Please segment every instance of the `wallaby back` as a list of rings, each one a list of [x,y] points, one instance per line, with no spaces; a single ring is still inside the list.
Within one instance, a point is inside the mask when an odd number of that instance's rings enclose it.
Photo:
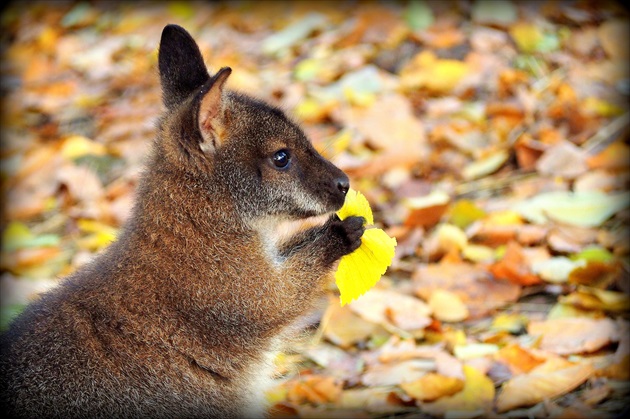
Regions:
[[[276,108],[225,88],[231,69],[223,68],[210,77],[196,43],[183,28],[172,24],[164,27],[159,52],[159,67],[165,111],[158,125],[158,134],[140,181],[133,210],[117,241],[93,261],[26,308],[2,337],[0,367],[2,412],[16,417],[263,417],[263,390],[272,368],[272,360],[287,335],[295,331],[322,294],[327,275],[336,260],[359,247],[363,220],[355,216],[341,221],[332,214],[342,206],[348,186],[348,177],[317,153],[298,126]],[[278,237],[277,228],[282,222],[326,215],[329,221],[286,238]]]

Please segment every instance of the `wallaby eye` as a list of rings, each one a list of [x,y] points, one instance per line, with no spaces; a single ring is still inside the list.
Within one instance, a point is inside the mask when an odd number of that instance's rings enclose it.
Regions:
[[[289,166],[290,160],[290,155],[288,151],[288,150],[283,149],[278,151],[272,156],[272,161],[275,167],[279,169],[285,169]]]

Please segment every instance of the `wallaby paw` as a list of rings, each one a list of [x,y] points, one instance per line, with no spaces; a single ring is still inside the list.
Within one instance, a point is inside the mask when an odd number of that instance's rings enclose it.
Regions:
[[[333,233],[336,237],[341,245],[339,249],[341,253],[340,257],[351,253],[361,246],[361,238],[365,230],[364,225],[365,221],[364,217],[354,216],[345,219],[346,220],[333,219],[330,226]]]

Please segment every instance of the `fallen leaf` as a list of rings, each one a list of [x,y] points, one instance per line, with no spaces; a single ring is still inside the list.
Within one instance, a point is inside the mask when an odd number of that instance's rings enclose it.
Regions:
[[[458,295],[449,291],[440,289],[436,289],[431,294],[428,303],[434,317],[441,321],[450,322],[459,322],[464,320],[469,316],[469,312],[467,308],[458,296]]]
[[[450,224],[444,223],[439,225],[434,229],[433,233],[429,236],[424,244],[425,250],[428,255],[434,256],[446,254],[451,252],[458,253],[467,246],[468,240],[465,232],[459,228]]]
[[[630,381],[630,355],[625,355],[620,361],[614,362],[596,371],[596,376],[606,377],[613,380]]]
[[[342,392],[341,396],[334,405],[339,408],[344,412],[343,417],[349,417],[349,413],[350,409],[358,410],[357,414],[352,414],[352,417],[355,417],[366,412],[382,414],[394,413],[399,410],[399,406],[393,405],[389,402],[391,393],[390,389],[376,388],[367,388],[347,389]]]
[[[425,1],[419,0],[411,0],[404,15],[406,21],[410,28],[416,31],[425,29],[433,23],[434,17],[432,10]]]
[[[73,160],[84,155],[89,154],[102,156],[106,154],[107,151],[104,145],[88,138],[78,135],[74,135],[66,138],[63,142],[61,146],[60,152],[63,157],[68,160]]]
[[[577,261],[561,256],[556,256],[548,259],[533,263],[531,266],[532,272],[539,276],[542,279],[548,282],[555,283],[563,283],[568,281],[570,275],[575,269],[583,267],[586,263],[583,261]]]
[[[630,146],[620,141],[615,141],[599,153],[589,157],[585,160],[589,168],[594,169],[598,169],[598,168],[611,170],[627,168],[630,160]]]
[[[566,140],[562,140],[545,150],[541,156],[537,161],[535,165],[536,170],[541,174],[551,176],[559,176],[568,179],[573,179],[585,173],[588,169],[586,161],[587,156],[585,151],[571,142]]]
[[[340,396],[342,392],[342,387],[341,383],[333,377],[327,376],[309,375],[290,383],[287,393],[287,400],[294,403],[301,404],[306,403],[323,404],[335,402]]]
[[[568,276],[568,282],[572,284],[582,285],[604,289],[614,282],[620,275],[620,265],[617,263],[609,263],[592,260],[587,262],[585,259],[576,259],[577,261],[582,262],[581,265],[572,270]]]
[[[323,331],[325,337],[333,343],[342,348],[348,348],[357,343],[368,339],[375,331],[377,326],[373,323],[368,322],[364,320],[359,316],[352,312],[348,306],[343,307],[335,300],[329,304],[327,309],[322,319]]]
[[[481,158],[469,164],[462,169],[462,177],[466,180],[471,180],[480,178],[486,176],[495,172],[505,164],[509,157],[509,152],[503,150],[499,150]]]
[[[495,261],[496,253],[494,249],[488,246],[468,244],[462,250],[462,255],[464,258],[473,262],[482,263],[490,263]]]
[[[436,365],[436,372],[443,376],[457,378],[463,380],[465,379],[465,373],[464,375],[463,365],[461,361],[444,350],[445,351],[440,351],[435,354],[434,357]]]
[[[400,384],[400,387],[411,397],[419,401],[428,402],[438,399],[444,396],[451,396],[460,391],[464,388],[464,380],[452,377],[448,377],[435,373],[429,373],[414,381]]]
[[[544,39],[544,34],[542,31],[540,26],[534,23],[521,22],[514,25],[510,28],[510,34],[520,50],[526,53],[532,53],[538,51]]]
[[[27,248],[18,249],[11,252],[3,252],[0,259],[0,266],[3,270],[7,270],[17,275],[32,278],[48,278],[56,276],[60,271],[66,262],[64,255],[58,246],[49,247]]]
[[[450,196],[441,191],[433,191],[426,196],[409,198],[404,201],[403,205],[410,210],[404,224],[407,226],[418,226],[429,227],[438,223],[448,208],[450,201]]]
[[[541,337],[540,348],[557,354],[564,355],[594,352],[611,343],[619,340],[619,336],[615,322],[608,318],[597,319],[581,318],[559,318],[551,320],[530,322],[528,326],[528,334]]]
[[[434,290],[443,289],[456,293],[468,308],[471,318],[476,318],[508,303],[516,300],[520,294],[520,286],[507,281],[496,281],[492,279],[485,268],[468,263],[441,263],[437,264],[420,264],[412,276],[415,293],[427,301]]]
[[[480,0],[473,3],[472,10],[471,9],[472,20],[475,22],[488,25],[497,25],[504,26],[515,22],[518,17],[518,10],[512,1],[506,0]]]
[[[612,170],[604,169],[597,169],[589,171],[575,179],[573,189],[575,192],[586,191],[598,191],[606,193],[624,189],[624,186],[630,182],[630,174],[627,170],[620,173],[619,174]]]
[[[367,107],[343,107],[337,111],[336,117],[345,127],[356,131],[365,137],[370,144],[386,154],[402,157],[412,157],[419,160],[426,155],[426,146],[425,129],[421,121],[414,114],[412,106],[408,99],[403,94],[389,93],[384,95],[371,105]]]
[[[520,246],[515,242],[509,242],[503,258],[489,267],[489,271],[498,279],[505,279],[520,285],[532,285],[540,283],[541,279],[530,270],[528,262]]]
[[[595,227],[600,225],[614,214],[622,209],[627,208],[630,202],[630,192],[607,194],[595,191],[569,192],[557,191],[559,192],[549,192],[540,194],[515,206],[515,210],[519,212],[527,219],[536,223],[543,224],[550,219],[559,222],[582,227]]]
[[[274,33],[265,39],[262,43],[262,51],[267,54],[279,54],[295,45],[300,41],[308,36],[312,32],[318,28],[322,27],[326,22],[326,18],[323,14],[312,12],[302,18],[302,19],[291,24],[281,30]]]
[[[591,310],[617,311],[621,312],[630,310],[630,296],[622,292],[606,290],[584,286],[579,286],[577,290],[565,296],[560,296],[558,301],[564,304],[570,304],[580,308]]]
[[[517,375],[530,372],[531,370],[545,362],[545,360],[535,356],[535,355],[518,345],[513,343],[501,348],[495,355],[495,359],[507,365],[511,369],[512,374]]]
[[[475,221],[482,219],[486,216],[486,212],[477,206],[473,201],[463,199],[455,202],[450,207],[447,214],[448,222],[462,229],[464,229]]]
[[[413,338],[403,339],[396,335],[391,335],[383,345],[374,351],[372,355],[376,358],[371,363],[369,358],[365,358],[368,364],[379,363],[394,363],[407,360],[421,360],[427,364],[427,370],[434,370],[437,366],[437,362],[433,360],[444,351],[440,345],[417,345]]]
[[[602,318],[605,314],[601,311],[597,310],[586,310],[575,306],[570,304],[560,303],[555,303],[552,307],[547,314],[547,320],[551,320],[561,318],[579,318],[584,317],[596,319]]]
[[[349,307],[366,320],[382,325],[386,327],[392,324],[405,330],[415,330],[422,329],[431,323],[430,314],[431,310],[426,304],[417,298],[399,293],[394,291],[386,290],[373,289],[361,298],[351,302]]]
[[[46,247],[57,247],[60,243],[60,237],[56,234],[48,234],[34,235],[27,225],[18,221],[12,221],[4,230],[2,234],[2,248],[3,252],[10,252],[19,249]]]
[[[419,379],[429,372],[435,370],[435,362],[432,360],[420,360],[417,359],[405,361],[374,365],[369,367],[362,376],[361,380],[364,385],[373,387],[380,386],[398,385],[415,381]]]
[[[471,366],[465,365],[464,368],[465,377],[464,388],[460,391],[451,396],[444,396],[434,402],[426,403],[428,402],[421,403],[422,410],[434,415],[441,416],[448,412],[462,411],[465,412],[478,411],[487,413],[491,411],[495,392],[495,387],[491,380],[486,376]]]
[[[468,343],[464,344],[455,346],[453,351],[456,358],[460,360],[469,360],[475,358],[483,357],[495,354],[499,349],[497,345],[484,343]]]
[[[548,147],[547,145],[542,142],[535,140],[528,136],[524,135],[517,140],[514,146],[515,153],[518,165],[522,170],[531,170],[535,169],[537,161],[538,161]]]
[[[465,62],[451,59],[439,59],[433,51],[425,50],[416,55],[400,72],[400,81],[402,86],[408,90],[426,88],[432,91],[440,93],[446,93],[452,91],[470,70],[468,65]]]
[[[529,321],[528,317],[522,314],[516,313],[501,313],[493,317],[490,329],[494,331],[506,331],[513,334],[518,334],[524,331],[526,326]]]
[[[614,58],[627,59],[629,55],[628,51],[616,42],[619,39],[628,39],[630,36],[628,23],[627,19],[609,19],[600,26],[598,33],[600,42],[607,53]]]
[[[336,346],[322,342],[315,346],[309,348],[304,351],[304,355],[325,369],[326,374],[341,379],[357,379],[358,376],[362,369],[361,362],[351,354]]]
[[[522,406],[529,406],[558,396],[569,392],[577,387],[585,381],[593,374],[594,370],[590,363],[572,364],[558,364],[554,361],[548,361],[533,369],[529,373],[516,376],[504,383],[498,395],[496,402],[496,409],[500,413]]]

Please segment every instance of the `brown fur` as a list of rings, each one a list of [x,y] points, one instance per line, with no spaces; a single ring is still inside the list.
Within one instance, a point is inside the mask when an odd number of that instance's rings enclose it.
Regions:
[[[196,44],[184,29],[169,24],[162,34],[159,62],[165,112],[159,124],[158,134],[139,186],[133,213],[117,241],[92,263],[78,271],[25,310],[2,338],[0,367],[2,413],[13,417],[260,417],[265,410],[262,402],[263,382],[270,369],[270,362],[286,336],[300,328],[300,321],[322,294],[324,281],[335,261],[359,247],[363,221],[355,216],[342,222],[331,215],[327,222],[285,239],[276,236],[279,224],[334,212],[342,205],[349,183],[345,175],[315,151],[299,128],[280,111],[250,97],[228,91],[224,87],[231,70],[223,69],[210,78]],[[282,149],[291,157],[287,168],[273,165]]]

